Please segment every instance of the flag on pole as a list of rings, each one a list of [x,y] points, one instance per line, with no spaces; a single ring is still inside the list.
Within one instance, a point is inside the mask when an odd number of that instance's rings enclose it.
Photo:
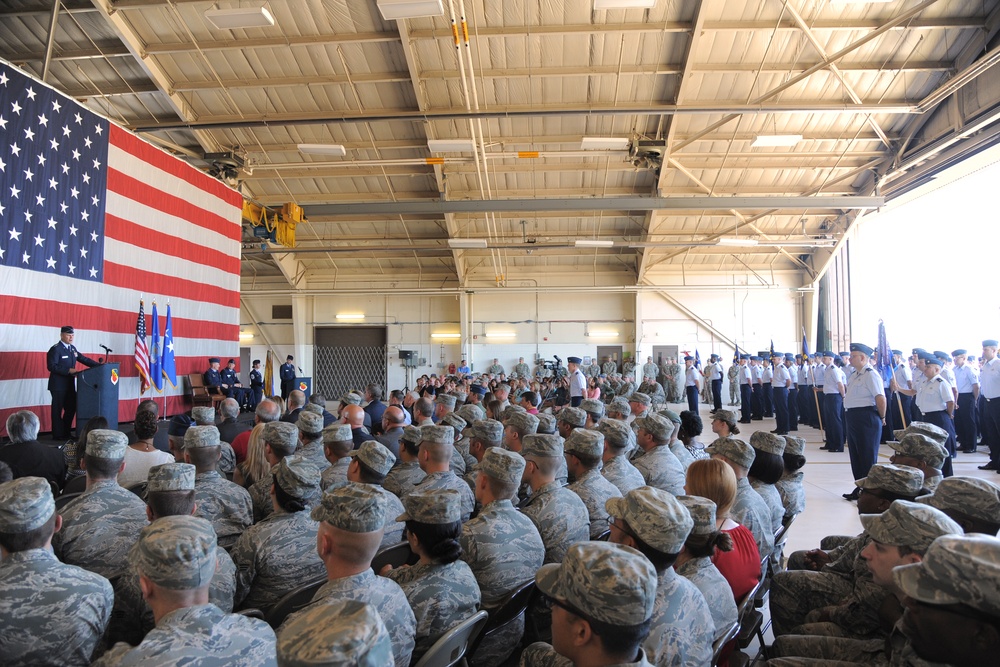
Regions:
[[[739,352],[738,344],[735,344],[734,348],[734,352],[733,363],[737,365],[739,364],[740,353]]]
[[[893,377],[892,356],[891,349],[888,344],[884,322],[880,319],[878,325],[878,342],[876,350],[878,354],[877,369],[885,382],[889,380]]]
[[[274,396],[273,386],[274,376],[272,356],[272,351],[267,350],[264,375],[264,397]]]
[[[700,369],[701,365],[701,361],[700,354],[697,348],[696,347],[695,356],[695,367]]]
[[[804,326],[802,329],[802,354],[806,357],[810,356],[809,348],[805,331]]]
[[[149,353],[146,341],[146,326],[143,302],[140,298],[140,306],[136,325],[134,358],[135,356],[135,365],[140,377],[140,395],[146,392],[150,386]]]
[[[770,343],[770,347],[769,351],[770,357],[772,360],[775,355],[775,351],[773,341],[771,338]]]
[[[152,326],[149,363],[150,377],[151,382],[158,392],[163,392],[162,365],[161,367],[162,355],[156,302],[154,300],[151,313],[152,321]]]
[[[166,320],[163,339],[163,346],[161,368],[164,378],[170,383],[171,387],[176,387],[177,382],[172,328],[171,307],[168,302]]]

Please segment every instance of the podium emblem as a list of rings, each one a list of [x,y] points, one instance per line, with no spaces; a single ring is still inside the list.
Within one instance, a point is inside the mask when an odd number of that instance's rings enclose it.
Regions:
[[[117,370],[112,369],[111,374],[111,381],[113,385],[117,385],[119,378],[119,376]]]
[[[304,391],[308,390],[308,384],[304,382],[300,382],[299,385],[299,390]]]

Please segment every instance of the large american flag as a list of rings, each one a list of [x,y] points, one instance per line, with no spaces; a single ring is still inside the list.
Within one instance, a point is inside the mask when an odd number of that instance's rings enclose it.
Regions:
[[[131,421],[140,393],[139,371],[135,368],[136,303],[141,293],[171,301],[174,310],[173,331],[178,376],[206,369],[208,356],[238,357],[241,195],[225,185],[124,130],[8,64],[0,60],[0,433],[9,414],[21,408],[32,409],[41,418],[43,431],[50,430],[50,396],[47,389],[46,351],[59,340],[59,327],[68,324],[76,328],[75,346],[84,354],[97,359],[100,343],[115,350],[107,361],[120,362],[119,420]],[[165,389],[168,415],[183,410],[184,383]]]

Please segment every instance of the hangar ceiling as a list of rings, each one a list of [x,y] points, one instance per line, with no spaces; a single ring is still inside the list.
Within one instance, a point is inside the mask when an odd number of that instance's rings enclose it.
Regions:
[[[279,208],[288,201],[302,206],[309,221],[298,225],[295,251],[255,240],[248,224],[242,267],[244,289],[348,290],[395,285],[466,287],[519,284],[656,286],[691,281],[708,274],[764,285],[778,272],[799,273],[803,285],[813,282],[860,213],[933,177],[934,172],[997,141],[1000,112],[1000,77],[996,70],[1000,0],[896,0],[888,3],[821,0],[656,0],[649,9],[595,9],[594,0],[443,0],[443,16],[385,21],[375,0],[64,0],[7,0],[0,9],[0,56],[200,167],[222,171],[256,204]],[[261,28],[217,29],[205,14],[212,9],[255,8],[266,5],[275,23]],[[343,145],[343,156],[302,152],[303,144]],[[432,152],[429,140],[463,141],[466,145]],[[593,150],[584,139],[618,139]],[[760,146],[779,135],[790,145]]]

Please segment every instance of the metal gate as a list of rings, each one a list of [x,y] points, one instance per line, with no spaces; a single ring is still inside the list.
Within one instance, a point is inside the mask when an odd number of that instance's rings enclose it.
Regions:
[[[340,396],[351,390],[363,390],[369,383],[376,383],[386,389],[386,329],[381,327],[330,327],[315,329],[314,365],[314,393],[318,393],[331,402],[336,402]]]

